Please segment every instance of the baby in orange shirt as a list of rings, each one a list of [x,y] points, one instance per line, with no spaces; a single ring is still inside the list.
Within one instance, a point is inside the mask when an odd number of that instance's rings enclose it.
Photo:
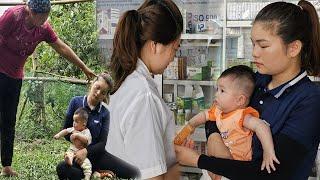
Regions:
[[[264,120],[259,119],[259,113],[251,107],[248,107],[251,95],[254,90],[254,72],[247,66],[240,65],[229,68],[222,73],[217,82],[217,91],[215,96],[215,100],[211,108],[200,113],[193,117],[183,129],[179,132],[174,141],[175,144],[180,145],[184,142],[189,135],[193,133],[194,129],[207,121],[215,121],[221,135],[214,133],[209,136],[207,144],[208,148],[208,155],[223,158],[247,161],[250,161],[252,156],[252,150],[251,146],[253,133],[255,133],[261,142],[264,151],[263,156],[263,161],[261,167],[262,171],[265,167],[269,173],[271,172],[270,168],[275,169],[273,162],[274,161],[279,164],[279,162],[275,154],[271,132],[269,127]],[[210,177],[216,180],[221,178],[220,176],[209,173]]]

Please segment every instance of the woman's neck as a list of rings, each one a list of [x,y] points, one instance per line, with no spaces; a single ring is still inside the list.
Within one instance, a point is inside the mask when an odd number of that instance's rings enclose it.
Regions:
[[[99,102],[95,100],[93,100],[95,99],[91,97],[93,96],[88,95],[87,100],[88,106],[89,106],[91,110],[95,108],[98,104]]]
[[[296,68],[292,68],[278,74],[272,75],[272,79],[270,83],[268,85],[268,89],[271,90],[278,87],[279,86],[289,81],[295,77],[299,74],[301,70],[300,67],[294,67]]]

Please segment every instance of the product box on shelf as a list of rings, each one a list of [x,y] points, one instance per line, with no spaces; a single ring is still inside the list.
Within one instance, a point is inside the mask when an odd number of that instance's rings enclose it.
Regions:
[[[252,65],[251,60],[247,59],[229,59],[227,62],[227,66],[228,68],[238,65],[244,65],[252,68]]]
[[[174,61],[172,61],[164,71],[163,74],[163,78],[166,79],[178,79],[178,58],[176,57],[175,56]]]
[[[176,102],[179,109],[191,109],[192,107],[192,98],[190,97],[177,97],[177,102]]]
[[[210,75],[212,80],[216,81],[219,77],[221,73],[221,68],[219,67],[214,66],[210,68]]]
[[[178,79],[181,80],[185,80],[187,77],[187,70],[186,70],[187,68],[186,57],[178,57]]]
[[[173,101],[173,93],[164,93],[163,96],[164,101],[167,103],[172,103]]]
[[[181,126],[185,124],[185,117],[184,110],[182,109],[178,109],[177,113],[176,124],[177,125],[181,125]]]
[[[195,30],[194,26],[193,17],[191,12],[186,12],[186,33],[194,33],[194,28]]]
[[[205,109],[205,104],[204,97],[199,97],[201,98],[192,99],[192,114],[196,114]]]
[[[187,79],[192,80],[200,80],[198,81],[204,80],[208,80],[210,77],[210,67],[206,66],[200,67],[189,67],[188,65],[187,70]]]

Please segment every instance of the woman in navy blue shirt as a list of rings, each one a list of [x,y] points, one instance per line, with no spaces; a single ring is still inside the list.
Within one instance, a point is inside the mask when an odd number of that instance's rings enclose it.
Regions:
[[[276,171],[270,173],[260,170],[262,159],[262,151],[260,143],[255,136],[253,140],[253,160],[249,162],[230,160],[200,155],[194,151],[186,147],[176,146],[176,150],[178,161],[182,164],[194,166],[219,174],[231,179],[285,179],[304,180],[308,178],[318,149],[320,136],[320,92],[319,87],[309,80],[307,75],[320,76],[320,32],[319,19],[316,11],[313,5],[306,1],[300,0],[297,6],[291,3],[281,2],[272,3],[263,8],[258,14],[254,20],[251,34],[251,38],[253,45],[253,58],[258,70],[256,78],[256,88],[251,101],[250,105],[259,111],[262,119],[266,120],[270,125],[272,131],[276,154],[281,164],[275,164]],[[214,123],[206,123],[206,129],[207,137],[219,132]]]
[[[106,73],[100,73],[92,83],[87,96],[79,96],[75,97],[70,101],[66,116],[66,120],[63,129],[65,129],[73,126],[73,114],[79,107],[83,107],[87,109],[89,115],[87,125],[92,137],[92,143],[86,148],[79,150],[75,153],[75,161],[72,166],[67,165],[64,160],[57,167],[57,173],[60,179],[70,179],[79,180],[84,177],[84,175],[80,166],[87,156],[92,164],[92,171],[105,170],[110,170],[119,177],[124,178],[134,178],[139,176],[139,171],[135,168],[127,163],[105,151],[105,147],[109,130],[110,118],[109,112],[102,104],[103,100],[108,103],[110,91],[113,87],[111,77]],[[70,134],[65,137],[70,142]]]

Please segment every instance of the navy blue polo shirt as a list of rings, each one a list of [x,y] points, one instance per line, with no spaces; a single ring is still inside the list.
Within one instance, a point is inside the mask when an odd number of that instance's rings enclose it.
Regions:
[[[71,99],[66,115],[66,121],[64,127],[65,128],[72,127],[73,125],[73,115],[76,110],[80,107],[83,107],[87,109],[89,114],[87,125],[87,127],[90,131],[92,137],[92,141],[91,145],[96,144],[100,140],[102,135],[108,134],[110,121],[110,115],[108,110],[100,103],[92,110],[89,107],[87,103],[87,97],[85,96],[77,96]]]
[[[314,162],[319,143],[320,135],[320,88],[308,79],[306,72],[302,71],[298,76],[286,83],[272,90],[268,90],[267,85],[271,80],[271,76],[258,74],[257,72],[256,79],[256,88],[251,101],[250,105],[260,112],[260,118],[269,123],[273,135],[280,133],[286,135],[304,146],[308,152],[305,156],[304,161],[299,165],[295,175],[294,174],[293,179],[302,180],[307,179],[311,171],[312,166]],[[261,158],[262,154],[262,150],[260,142],[256,136],[253,137],[253,159]]]

